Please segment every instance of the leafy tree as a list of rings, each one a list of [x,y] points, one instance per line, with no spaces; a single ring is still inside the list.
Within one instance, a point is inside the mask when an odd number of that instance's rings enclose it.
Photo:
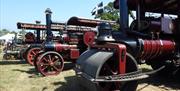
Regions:
[[[106,20],[117,21],[119,18],[119,10],[115,9],[113,6],[113,2],[109,2],[104,8],[104,12],[100,14],[95,15],[94,19],[95,18],[100,18],[102,20]],[[113,29],[116,30],[120,27],[119,26],[118,24],[114,25],[113,24]]]
[[[9,33],[16,34],[18,32],[12,31]]]
[[[5,34],[9,33],[10,31],[6,29],[2,29],[2,32]]]
[[[1,31],[0,29],[0,36],[4,35],[8,33],[10,33],[10,31],[6,29],[2,29]]]
[[[15,31],[11,31],[7,29],[3,29],[1,30],[0,31],[0,36],[1,36],[5,35],[9,33],[13,34],[17,33]]]
[[[109,2],[104,8],[104,12],[100,14],[95,16],[95,18],[99,18],[103,20],[108,20],[117,21],[119,17],[119,11],[113,7],[113,2]]]

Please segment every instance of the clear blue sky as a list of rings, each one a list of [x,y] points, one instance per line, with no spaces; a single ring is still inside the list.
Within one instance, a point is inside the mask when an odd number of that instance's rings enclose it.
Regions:
[[[114,0],[0,0],[0,29],[4,29],[4,28],[14,31],[12,30],[16,31],[19,29],[16,29],[16,23],[19,22],[27,22],[34,23],[36,19],[42,21],[42,23],[45,23],[45,14],[44,12],[46,8],[51,8],[52,12],[53,12],[52,17],[53,20],[56,21],[67,21],[70,17],[75,16],[90,18],[93,18],[93,16],[91,16],[91,11],[96,5],[102,1],[103,1],[104,5],[105,5],[109,2]]]

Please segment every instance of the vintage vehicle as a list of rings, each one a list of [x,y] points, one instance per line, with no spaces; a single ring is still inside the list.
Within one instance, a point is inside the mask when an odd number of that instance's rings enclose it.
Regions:
[[[106,22],[103,22],[98,25],[98,34],[96,40],[95,38],[95,43],[89,46],[90,48],[82,54],[77,60],[75,69],[78,79],[84,83],[81,84],[93,91],[135,91],[138,85],[137,80],[142,79],[149,77],[153,73],[157,72],[160,74],[164,74],[164,76],[173,75],[178,80],[180,75],[180,34],[180,10],[179,12],[180,0],[115,0],[114,5],[115,8],[120,10],[120,22],[119,20],[120,27],[119,31],[112,31],[112,28],[110,24]],[[151,65],[154,70],[149,72],[143,72],[139,67],[138,69],[138,64],[142,64],[145,63]],[[128,24],[129,20],[128,11],[131,10],[136,10],[136,19],[132,22],[130,26]],[[145,14],[148,12],[154,13],[158,13],[161,15],[158,17],[151,16],[152,14]],[[83,21],[77,19],[73,25],[79,24]],[[174,18],[167,18],[165,14],[172,14]]]
[[[18,35],[16,32],[15,35],[14,39],[8,42],[7,43],[4,48],[3,51],[4,52],[3,59],[8,60],[12,60],[12,59],[16,60],[17,59],[21,59],[22,56],[20,54],[21,50],[20,52],[21,48],[23,48],[27,45],[22,45],[22,40],[18,39]]]
[[[64,61],[69,61],[75,63],[75,61],[80,55],[82,53],[86,50],[87,50],[88,46],[92,45],[94,43],[94,39],[96,35],[96,31],[94,31],[95,27],[101,22],[104,22],[103,20],[98,20],[86,19],[75,17],[73,17],[68,20],[68,24],[71,23],[75,23],[74,21],[82,19],[80,20],[85,21],[80,23],[82,24],[76,24],[76,26],[69,25],[65,26],[61,39],[61,42],[52,42],[52,40],[50,39],[44,43],[42,47],[43,51],[36,55],[34,62],[36,68],[42,75],[47,76],[52,75],[56,75],[60,73],[64,67]],[[47,30],[50,34],[51,32],[51,27],[49,27],[53,21],[51,19],[51,12],[48,8],[46,11],[46,15],[47,23],[46,21]],[[110,22],[112,24],[117,22],[110,21],[106,21],[106,22]]]
[[[35,33],[31,32],[26,33],[25,36],[23,43],[24,45],[28,45],[20,51],[21,56],[22,54],[23,59],[25,59],[30,65],[34,65],[33,62],[34,56],[41,50],[41,46],[44,41],[45,41],[45,37],[50,36],[46,34],[45,35],[46,25],[40,24],[39,20],[38,22],[37,20],[36,24],[29,23],[25,23],[19,22],[17,24],[17,28],[19,29],[23,29],[23,31],[27,30],[31,30],[35,31]],[[55,23],[51,25],[52,31],[54,32],[58,32],[59,34],[60,37],[61,32],[64,28],[65,23],[64,25],[64,23],[59,23],[55,22],[57,23],[53,22]],[[55,37],[53,37],[53,41],[58,41],[57,37],[59,37],[57,36]]]

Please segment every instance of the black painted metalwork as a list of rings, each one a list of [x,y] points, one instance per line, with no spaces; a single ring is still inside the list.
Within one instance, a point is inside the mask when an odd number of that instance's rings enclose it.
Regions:
[[[129,19],[128,12],[127,0],[119,0],[119,4],[120,14],[120,23],[119,21],[120,25],[121,31],[125,33],[125,32],[128,28],[128,23]]]
[[[51,41],[53,36],[51,29],[51,22],[52,24],[51,17],[52,12],[49,7],[48,10],[47,8],[45,12],[46,16],[46,25],[47,29],[46,34],[47,34],[46,39],[47,42]]]
[[[164,73],[163,77],[164,76],[169,74],[174,75],[174,73],[179,76],[179,71],[178,66],[180,68],[179,64],[173,62],[176,61],[177,63],[180,58],[179,54],[179,47],[180,43],[179,38],[179,25],[180,23],[179,18],[167,18],[162,14],[174,14],[179,17],[177,6],[174,7],[174,3],[179,1],[177,0],[116,0],[114,7],[120,10],[120,19],[119,23],[121,32],[114,31],[108,32],[110,31],[102,31],[100,27],[98,30],[99,34],[96,39],[96,43],[90,46],[90,48],[80,56],[77,62],[75,71],[76,71],[78,75],[89,80],[93,82],[97,81],[99,87],[106,89],[106,84],[110,88],[114,88],[107,91],[118,90],[115,86],[123,86],[123,84],[114,86],[108,82],[115,84],[117,84],[112,82],[117,82],[121,83],[125,78],[125,81],[130,81],[136,87],[136,83],[133,83],[133,80],[138,80],[136,75],[131,75],[131,72],[136,73],[137,69],[130,69],[132,68],[136,68],[137,64],[141,64],[145,63],[152,66],[155,72]],[[128,24],[129,18],[128,14],[128,10],[137,10],[136,19],[129,28]],[[152,16],[154,15],[145,16],[145,12],[159,13],[163,16],[158,17]],[[103,38],[112,34],[114,40],[109,41],[109,40]],[[124,54],[125,51],[127,60],[123,60],[123,57],[119,54]],[[126,89],[119,89],[122,91],[131,91]],[[127,73],[130,79],[125,76]],[[123,80],[119,79],[122,75]],[[132,67],[133,63],[136,66]],[[120,57],[122,60],[118,60]],[[123,61],[127,63],[125,65]],[[142,74],[150,75],[146,73]],[[154,73],[153,71],[149,73]],[[129,85],[128,87],[133,87]],[[132,89],[135,90],[136,88]],[[144,78],[139,78],[142,79]],[[127,83],[122,83],[125,84]]]
[[[40,30],[39,29],[35,32],[37,32],[36,42],[39,43],[40,43]],[[41,22],[40,21],[36,21],[36,24],[40,24]]]

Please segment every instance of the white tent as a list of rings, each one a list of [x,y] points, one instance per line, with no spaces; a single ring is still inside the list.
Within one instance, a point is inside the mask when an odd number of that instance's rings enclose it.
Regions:
[[[9,42],[7,41],[11,42],[11,40],[13,40],[15,36],[15,34],[8,34],[10,33],[7,34],[0,37],[0,40],[5,40],[5,42]]]

